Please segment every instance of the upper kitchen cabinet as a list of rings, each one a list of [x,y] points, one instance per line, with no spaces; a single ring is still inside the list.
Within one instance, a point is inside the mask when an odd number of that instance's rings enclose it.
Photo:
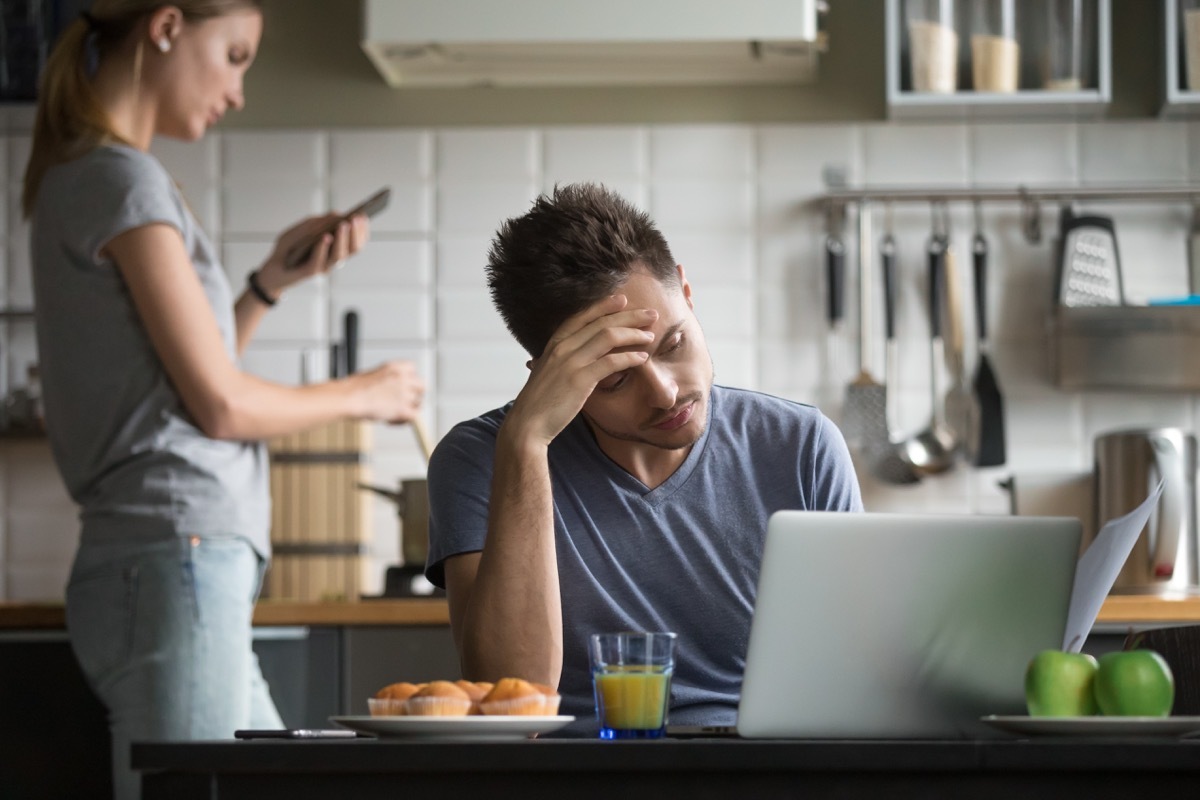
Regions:
[[[1200,116],[1200,0],[1164,0],[1164,37],[1163,41],[1165,90],[1163,111],[1164,115],[1173,117]]]
[[[1099,116],[1111,99],[1110,16],[1109,0],[886,0],[886,70],[888,114],[892,118],[1002,118]]]
[[[817,0],[609,0],[598,3],[564,2],[560,0],[454,0],[363,0],[363,49],[390,86],[413,87],[811,83],[816,79],[817,54],[821,46]]]

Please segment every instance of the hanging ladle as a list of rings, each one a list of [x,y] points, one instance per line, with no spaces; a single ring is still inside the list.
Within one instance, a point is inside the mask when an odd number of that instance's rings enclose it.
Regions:
[[[944,364],[944,344],[941,332],[941,313],[946,253],[949,243],[948,210],[943,202],[940,209],[937,203],[932,207],[933,227],[928,250],[929,287],[931,398],[931,417],[927,427],[899,444],[899,451],[919,475],[930,475],[944,472],[953,466],[958,445],[954,435],[945,423],[941,374]]]

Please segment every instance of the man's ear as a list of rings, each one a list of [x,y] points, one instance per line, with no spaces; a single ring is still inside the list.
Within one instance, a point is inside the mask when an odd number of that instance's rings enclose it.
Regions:
[[[683,295],[689,308],[694,310],[694,306],[692,296],[692,290],[690,284],[686,278],[684,268],[682,264],[677,264],[677,270]]]

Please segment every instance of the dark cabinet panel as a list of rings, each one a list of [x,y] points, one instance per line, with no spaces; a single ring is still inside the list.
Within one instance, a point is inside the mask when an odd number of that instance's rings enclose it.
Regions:
[[[398,681],[422,682],[433,680],[455,680],[460,677],[460,669],[451,631],[448,626],[374,627],[345,627],[345,672],[343,707],[347,714],[368,714],[366,700],[383,686]]]

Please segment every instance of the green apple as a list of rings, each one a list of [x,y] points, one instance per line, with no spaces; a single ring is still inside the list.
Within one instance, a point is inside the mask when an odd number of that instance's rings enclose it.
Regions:
[[[1085,653],[1072,653],[1056,650],[1045,650],[1036,655],[1030,662],[1025,673],[1025,693],[1029,715],[1040,717],[1063,717],[1096,715],[1097,707],[1092,685],[1098,669],[1097,659]]]
[[[1111,716],[1139,716],[1164,717],[1170,715],[1174,699],[1174,679],[1169,665],[1156,651],[1142,649],[1107,653],[1100,657],[1094,687],[1096,700],[1102,713]]]

